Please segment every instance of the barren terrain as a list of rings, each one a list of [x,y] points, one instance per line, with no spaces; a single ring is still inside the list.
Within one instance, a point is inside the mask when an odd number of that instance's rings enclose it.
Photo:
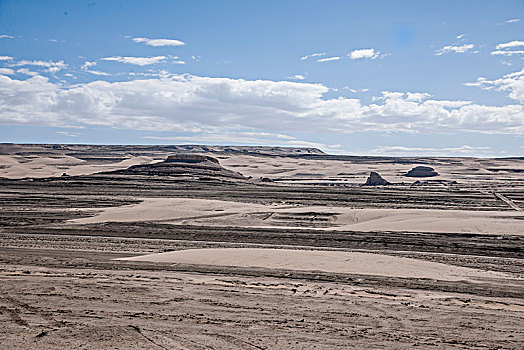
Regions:
[[[524,342],[524,159],[418,158],[358,157],[328,155],[314,149],[293,149],[262,147],[27,145],[2,144],[0,154],[0,348],[33,349],[83,348],[88,349],[319,349],[371,348],[396,349],[412,348],[521,349]],[[188,163],[151,167],[172,155],[192,153],[214,157],[224,169],[188,158]],[[430,166],[440,174],[436,177],[415,179],[403,176],[418,165]],[[387,186],[362,186],[371,171],[376,171],[392,184]]]

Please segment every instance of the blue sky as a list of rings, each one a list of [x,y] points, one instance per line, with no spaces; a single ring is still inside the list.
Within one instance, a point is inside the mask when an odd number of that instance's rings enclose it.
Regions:
[[[0,142],[136,144],[222,144],[314,146],[331,153],[393,155],[518,156],[524,155],[524,1],[116,1],[0,1]]]

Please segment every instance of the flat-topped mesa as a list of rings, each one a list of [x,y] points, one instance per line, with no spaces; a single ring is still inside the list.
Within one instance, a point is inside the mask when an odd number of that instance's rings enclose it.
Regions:
[[[164,163],[178,162],[183,163],[200,163],[208,161],[213,163],[220,164],[219,163],[218,159],[208,156],[197,154],[175,154],[177,155],[172,155],[168,156]]]
[[[109,172],[104,173],[107,174],[130,175],[165,176],[184,177],[197,177],[203,179],[246,179],[242,174],[223,168],[219,163],[218,159],[208,156],[196,154],[176,154],[170,156],[164,161],[156,163],[139,165],[134,165],[126,169]]]
[[[371,172],[365,184],[363,185],[368,186],[388,185],[391,183],[381,177],[377,172]]]
[[[439,176],[439,175],[433,168],[425,166],[417,166],[409,171],[409,172],[404,175],[407,177],[430,177]]]

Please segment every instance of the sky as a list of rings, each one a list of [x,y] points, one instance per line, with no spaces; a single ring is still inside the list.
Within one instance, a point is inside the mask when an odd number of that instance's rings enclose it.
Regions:
[[[0,0],[0,142],[29,143],[258,145],[319,148],[327,153],[356,155],[502,157],[524,156],[524,1],[495,0],[445,1],[334,0],[168,1],[48,1]]]

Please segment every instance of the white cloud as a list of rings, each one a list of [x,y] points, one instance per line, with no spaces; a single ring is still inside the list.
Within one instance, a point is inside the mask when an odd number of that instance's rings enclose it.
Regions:
[[[6,61],[11,60],[14,58],[10,56],[0,56],[0,61]]]
[[[61,69],[63,69],[67,67],[67,63],[66,65],[63,60],[56,62],[51,61],[35,60],[22,60],[13,64],[13,66],[22,66],[26,65],[33,66],[47,67],[48,68],[55,67]]]
[[[524,54],[524,50],[497,50],[491,52],[491,55],[501,55],[505,56],[520,55]]]
[[[429,98],[431,95],[427,93],[412,93],[408,92],[405,99],[409,101],[413,101],[420,102]]]
[[[304,80],[305,78],[304,76],[300,74],[296,74],[296,75],[289,76],[288,79],[295,80]]]
[[[513,99],[519,101],[520,103],[524,103],[524,68],[520,71],[511,73],[503,76],[502,78],[493,80],[489,80],[483,77],[479,77],[476,82],[464,84],[467,86],[472,86],[479,87],[485,90],[495,90],[500,91],[509,92],[508,96]]]
[[[175,60],[170,63],[177,64],[185,64],[186,62],[182,60]]]
[[[340,57],[336,56],[337,57],[333,57],[325,58],[317,60],[317,62],[324,62],[335,61],[340,60]]]
[[[284,81],[251,80],[202,77],[185,74],[165,77],[120,82],[96,81],[71,85],[51,82],[46,78],[38,75],[25,80],[13,79],[7,76],[0,76],[0,100],[4,101],[0,114],[0,123],[77,127],[92,125],[145,130],[156,130],[210,134],[232,133],[241,130],[274,134],[281,134],[287,130],[297,132],[339,133],[343,134],[368,131],[423,133],[449,133],[466,132],[524,134],[524,109],[522,105],[490,106],[474,104],[469,101],[452,101],[434,100],[426,93],[383,92],[381,97],[366,105],[358,98],[326,98],[329,88],[321,84]],[[496,87],[508,92],[511,98],[522,99],[524,95],[521,82],[514,86],[511,81],[518,81],[523,73],[517,72],[501,78],[504,82],[494,83]],[[294,143],[300,140],[287,140]]]
[[[467,35],[465,34],[461,34],[455,37],[458,39],[462,39]]]
[[[114,57],[109,57],[101,58],[101,60],[108,61],[112,61],[130,64],[142,66],[154,64],[162,62],[167,58],[166,56],[144,57],[132,57],[112,56]]]
[[[39,73],[32,71],[26,68],[21,68],[16,71],[16,72],[22,74],[31,76],[35,76],[39,74]]]
[[[509,23],[507,24],[512,23],[516,23],[520,21],[520,19],[518,18],[514,18],[516,19],[511,19],[504,22],[505,23]]]
[[[496,47],[496,50],[491,52],[491,55],[500,55],[505,56],[520,55],[524,54],[524,50],[521,48],[524,48],[524,41],[520,41],[516,40],[510,42],[498,44]],[[516,50],[510,50],[513,48],[520,48]]]
[[[368,49],[357,49],[352,51],[347,54],[352,60],[361,59],[374,59],[379,58],[380,52],[372,48]]]
[[[137,43],[143,43],[149,46],[157,47],[168,46],[181,46],[185,45],[185,43],[179,40],[173,39],[160,39],[138,38],[132,38],[133,41]]]
[[[54,74],[58,72],[61,68],[55,67],[51,67],[46,70],[46,71],[52,74]]]
[[[86,70],[90,67],[96,66],[97,62],[93,61],[89,62],[91,61],[86,61],[81,67],[82,70]]]
[[[10,35],[7,35],[3,34],[5,35],[0,35],[0,39],[6,38],[13,39],[14,37]]]
[[[48,69],[44,70],[49,73],[54,74],[63,69],[67,67],[63,60],[55,62],[51,61],[35,60],[21,60],[11,65],[14,66],[31,66],[44,67]],[[18,72],[22,71],[24,75],[25,74],[36,75],[31,72],[28,70],[20,70],[19,68]]]
[[[107,73],[107,72],[91,70],[87,70],[85,71],[94,75],[103,76],[109,76],[112,74]]]
[[[510,48],[524,46],[524,41],[520,41],[516,40],[510,42],[498,44],[496,47],[497,50],[508,48]]]
[[[452,46],[452,45],[448,46],[444,46],[444,47],[436,51],[436,55],[441,55],[449,53],[466,53],[468,52],[476,46],[473,44],[463,44],[465,45],[456,46]],[[476,52],[472,52],[472,53],[476,53],[479,51],[474,51]]]
[[[306,60],[313,57],[317,57],[326,55],[326,53],[315,53],[301,57],[301,60]]]
[[[14,70],[7,68],[0,68],[0,74],[5,75],[11,75],[15,74]]]
[[[82,70],[91,74],[101,76],[110,76],[110,74],[105,72],[93,70],[90,69],[90,67],[93,67],[97,65],[97,62],[95,61],[86,61],[81,67]]]

